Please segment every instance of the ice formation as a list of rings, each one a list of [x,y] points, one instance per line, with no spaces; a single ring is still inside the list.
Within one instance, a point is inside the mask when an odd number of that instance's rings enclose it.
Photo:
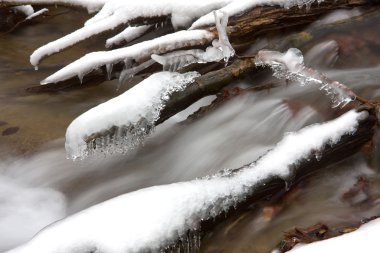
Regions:
[[[66,134],[66,150],[69,157],[73,159],[79,159],[91,154],[102,152],[108,153],[123,152],[135,147],[141,142],[143,138],[151,132],[154,127],[155,122],[159,117],[161,110],[165,107],[165,103],[173,92],[182,90],[200,74],[193,72],[183,74],[164,72],[160,72],[151,76],[121,95],[95,107],[81,115],[72,122],[68,128]],[[86,139],[94,137],[92,141],[86,141]]]
[[[322,74],[312,69],[310,69],[304,66],[304,59],[300,50],[292,48],[285,53],[274,51],[263,50],[259,51],[256,57],[256,65],[261,66],[269,66],[274,72],[274,76],[280,79],[285,79],[298,82],[302,86],[315,84],[320,86],[320,90],[324,90],[331,99],[333,108],[339,106],[343,107],[357,98],[354,93],[344,85],[336,81],[332,81]]]
[[[333,238],[309,244],[296,246],[293,250],[288,252],[295,253],[309,253],[332,252],[357,253],[358,252],[376,252],[379,246],[378,244],[380,229],[380,219],[378,218],[368,223],[363,225],[357,230],[353,232],[349,233]]]
[[[129,64],[126,64],[125,69],[120,73],[119,80],[119,85],[123,84],[124,83],[129,79],[133,77],[140,72],[145,69],[154,64],[156,62],[153,60],[149,60],[139,65],[134,67],[130,67]]]
[[[96,252],[118,253],[133,252],[156,252],[178,242],[182,242],[181,248],[191,250],[199,246],[199,225],[202,220],[211,219],[233,207],[242,200],[259,184],[269,177],[277,176],[287,180],[291,175],[290,167],[298,161],[308,158],[312,151],[322,149],[326,143],[334,144],[345,134],[351,134],[355,132],[360,120],[365,119],[368,115],[367,111],[360,112],[351,111],[332,121],[307,127],[297,132],[288,134],[269,152],[255,163],[246,166],[240,170],[234,172],[220,173],[214,176],[191,181],[147,188],[123,195],[99,204],[47,227],[26,244],[7,253],[49,253]],[[159,76],[171,76],[177,74],[164,73]],[[155,86],[149,83],[150,88]]]
[[[152,53],[156,53],[158,54],[184,47],[198,46],[210,43],[214,39],[215,35],[209,31],[201,30],[192,30],[190,31],[181,31],[146,41],[124,48],[108,51],[94,52],[88,54],[74,62],[66,66],[57,72],[43,80],[41,84],[53,83],[71,78],[75,76],[83,76],[95,69],[108,64],[114,64],[125,61],[132,60],[137,62],[141,62],[145,59],[149,59]]]
[[[229,58],[234,56],[235,52],[232,46],[229,41],[227,34],[227,28],[228,18],[227,14],[214,11],[215,24],[217,28],[219,39],[215,39],[212,43],[212,46],[206,48],[206,50],[197,49],[187,50],[182,50],[169,53],[163,55],[159,55],[153,54],[151,58],[162,65],[164,71],[175,71],[193,63],[198,63],[217,62],[223,59],[227,64],[229,59]]]
[[[139,37],[148,31],[151,27],[150,25],[142,25],[144,26],[131,27],[127,27],[125,30],[111,38],[106,41],[106,47],[109,48],[113,46],[117,46],[123,43],[124,42],[129,42]]]

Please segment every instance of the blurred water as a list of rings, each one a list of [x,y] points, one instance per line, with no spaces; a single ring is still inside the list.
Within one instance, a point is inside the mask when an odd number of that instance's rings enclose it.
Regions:
[[[35,46],[63,33],[59,31],[39,35],[34,45],[19,51],[4,49],[10,47],[8,39],[12,39],[12,48],[19,48],[26,44],[22,38],[31,31],[27,28],[19,33],[0,38],[1,57],[0,79],[3,83],[0,87],[1,94],[4,98],[0,101],[0,121],[8,122],[0,130],[12,125],[20,126],[20,132],[8,137],[0,136],[0,252],[13,247],[29,239],[44,226],[90,206],[118,195],[148,186],[188,180],[214,173],[222,168],[236,168],[253,161],[278,142],[286,132],[295,131],[306,125],[331,119],[341,112],[331,109],[330,100],[313,87],[301,87],[280,82],[281,87],[254,93],[249,92],[232,99],[200,120],[187,124],[176,124],[186,119],[187,112],[177,115],[159,127],[143,147],[123,156],[100,157],[76,163],[66,159],[63,136],[66,127],[74,117],[92,106],[118,94],[115,82],[94,88],[54,95],[48,94],[23,97],[12,94],[13,88],[21,89],[39,80],[52,69],[44,69],[36,74],[30,70],[25,60]],[[356,158],[349,164],[333,167],[337,171],[320,176],[306,189],[295,203],[284,211],[273,223],[269,223],[255,212],[248,212],[242,217],[228,221],[206,239],[203,250],[211,252],[266,252],[278,242],[282,232],[294,224],[306,224],[335,217],[346,217],[355,210],[340,201],[339,195],[354,184],[357,175],[369,175],[373,174],[362,158]],[[330,68],[327,75],[346,84],[362,94],[375,98],[379,97],[379,66],[335,70]],[[315,67],[328,67],[335,64],[338,52],[335,40],[326,39],[310,49],[306,57],[308,64]],[[208,97],[190,110],[194,111],[200,106],[210,103],[214,97]],[[83,54],[84,48],[70,50],[71,58]],[[238,85],[246,87],[259,80],[246,79]],[[259,78],[262,83],[273,82],[272,77]],[[14,74],[9,71],[21,65],[25,68]],[[70,20],[67,26],[79,24],[76,20]],[[37,26],[36,30],[45,28]],[[60,62],[59,57],[53,61]]]

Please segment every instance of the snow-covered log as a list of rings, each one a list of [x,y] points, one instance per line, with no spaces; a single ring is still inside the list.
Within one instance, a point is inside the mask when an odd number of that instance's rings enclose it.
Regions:
[[[288,189],[294,183],[316,170],[345,158],[353,154],[365,143],[371,139],[374,132],[373,127],[376,121],[372,110],[363,109],[359,111],[351,111],[332,121],[307,127],[297,132],[286,135],[283,140],[278,143],[275,148],[257,161],[236,170],[224,171],[214,176],[198,179],[192,181],[152,187],[126,194],[97,205],[49,226],[37,235],[28,243],[7,253],[50,253],[93,252],[114,253],[137,252],[170,252],[175,249],[175,252],[198,252],[202,233],[211,228],[215,221],[232,211],[241,208],[248,203]]]
[[[183,90],[188,85],[193,82],[195,77],[199,76],[197,72],[192,72],[184,74],[165,72],[161,72],[151,76],[121,95],[95,107],[81,115],[72,122],[68,128],[66,134],[66,149],[69,157],[73,159],[82,158],[93,153],[97,154],[100,152],[110,153],[126,151],[138,145],[144,137],[151,132],[166,102],[174,92]]]
[[[121,95],[92,109],[78,117],[69,127],[66,134],[66,147],[69,157],[74,159],[81,158],[101,152],[111,153],[124,152],[139,145],[155,126],[161,123],[177,113],[183,110],[201,98],[218,92],[224,87],[234,80],[252,71],[255,67],[255,63],[253,59],[236,60],[232,65],[217,71],[211,72],[199,77],[195,72],[183,74],[176,73],[164,72],[154,74]]]

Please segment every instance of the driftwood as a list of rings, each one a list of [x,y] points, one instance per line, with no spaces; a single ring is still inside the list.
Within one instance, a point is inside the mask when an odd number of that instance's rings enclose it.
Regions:
[[[286,181],[278,177],[270,176],[254,187],[249,195],[246,199],[235,207],[230,207],[229,210],[215,218],[202,221],[200,231],[197,232],[201,239],[207,232],[211,232],[216,226],[231,216],[237,216],[249,208],[253,204],[265,200],[269,200],[273,197],[277,198],[287,192],[294,186],[322,169],[347,158],[358,152],[362,146],[371,141],[373,137],[377,120],[374,109],[368,108],[362,108],[358,111],[366,110],[371,114],[368,118],[360,122],[356,132],[352,134],[343,135],[339,141],[335,144],[326,144],[322,150],[315,151],[311,151],[308,158],[299,161],[292,166],[293,173],[290,180]],[[183,239],[164,249],[164,252],[198,252],[198,249],[188,248],[189,242]],[[233,173],[245,168],[245,167],[234,169]],[[189,231],[189,237],[193,236],[193,231]],[[318,151],[318,159],[315,157]]]
[[[360,6],[364,6],[374,4],[370,1],[364,0],[340,0],[336,1],[326,1],[321,4],[314,3],[309,11],[295,7],[288,9],[280,8],[275,6],[261,7],[257,7],[239,16],[230,18],[229,24],[227,30],[232,44],[238,48],[248,43],[252,43],[256,39],[263,35],[268,36],[277,32],[285,30],[293,30],[299,27],[309,24],[314,21],[319,17],[333,10],[340,8],[348,8]],[[88,86],[93,86],[108,80],[108,74],[104,65],[102,68],[91,72],[86,75],[81,83],[77,77],[73,77],[66,80],[41,86],[30,87],[27,91],[34,93],[59,91],[68,89],[81,88]],[[159,23],[163,22],[167,23],[167,17],[160,17],[149,19],[139,19],[131,21],[131,24]],[[118,78],[120,72],[124,67],[123,63],[115,64],[111,75],[111,79]],[[155,65],[154,67],[144,72],[150,73],[159,70],[159,66]],[[216,27],[205,27],[203,28],[216,33]],[[177,48],[177,50],[182,49],[189,49],[187,48]],[[7,4],[7,1],[3,1],[3,4]]]

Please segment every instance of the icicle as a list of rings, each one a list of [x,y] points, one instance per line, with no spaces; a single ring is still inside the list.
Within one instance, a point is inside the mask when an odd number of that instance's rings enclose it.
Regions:
[[[149,60],[135,67],[129,68],[124,69],[120,74],[119,78],[119,82],[122,84],[126,82],[129,79],[133,77],[140,72],[145,69],[149,67],[156,62],[152,60]],[[125,65],[127,66],[127,62]]]
[[[218,43],[220,48],[223,53],[224,61],[228,62],[229,58],[234,56],[235,55],[235,51],[229,41],[227,33],[228,16],[227,12],[215,11],[212,13],[214,14],[215,22],[219,37],[219,43]]]
[[[108,80],[111,80],[112,76],[112,74],[113,64],[111,63],[107,64],[106,65],[107,76]]]
[[[281,52],[263,50],[259,51],[256,57],[256,66],[270,66],[274,73],[274,76],[280,79],[285,79],[297,82],[302,86],[315,84],[320,86],[320,90],[324,90],[330,98],[332,102],[332,107],[343,107],[356,99],[355,94],[346,86],[336,81],[332,81],[322,74],[312,69],[305,67],[303,56],[300,50],[292,48],[285,53],[279,53]]]
[[[199,49],[185,50],[178,51],[169,53],[164,55],[160,55],[152,54],[151,58],[162,65],[164,71],[171,71],[173,72],[179,69],[189,65],[193,63],[197,63],[218,62],[223,59],[227,64],[229,59],[229,58],[234,56],[235,52],[230,43],[227,35],[227,31],[228,15],[223,12],[214,12],[215,20],[219,36],[219,40],[215,40],[212,42],[212,46],[208,47],[205,51]]]
[[[83,83],[84,74],[82,73],[78,73],[78,75],[77,75],[79,80],[82,85]]]
[[[194,63],[203,63],[208,62],[203,59],[204,51],[202,50],[196,49],[192,49],[194,50],[186,50],[178,51],[170,53],[163,55],[159,55],[153,54],[151,57],[153,60],[163,65],[163,71],[168,70],[172,72],[174,72],[182,68]]]

